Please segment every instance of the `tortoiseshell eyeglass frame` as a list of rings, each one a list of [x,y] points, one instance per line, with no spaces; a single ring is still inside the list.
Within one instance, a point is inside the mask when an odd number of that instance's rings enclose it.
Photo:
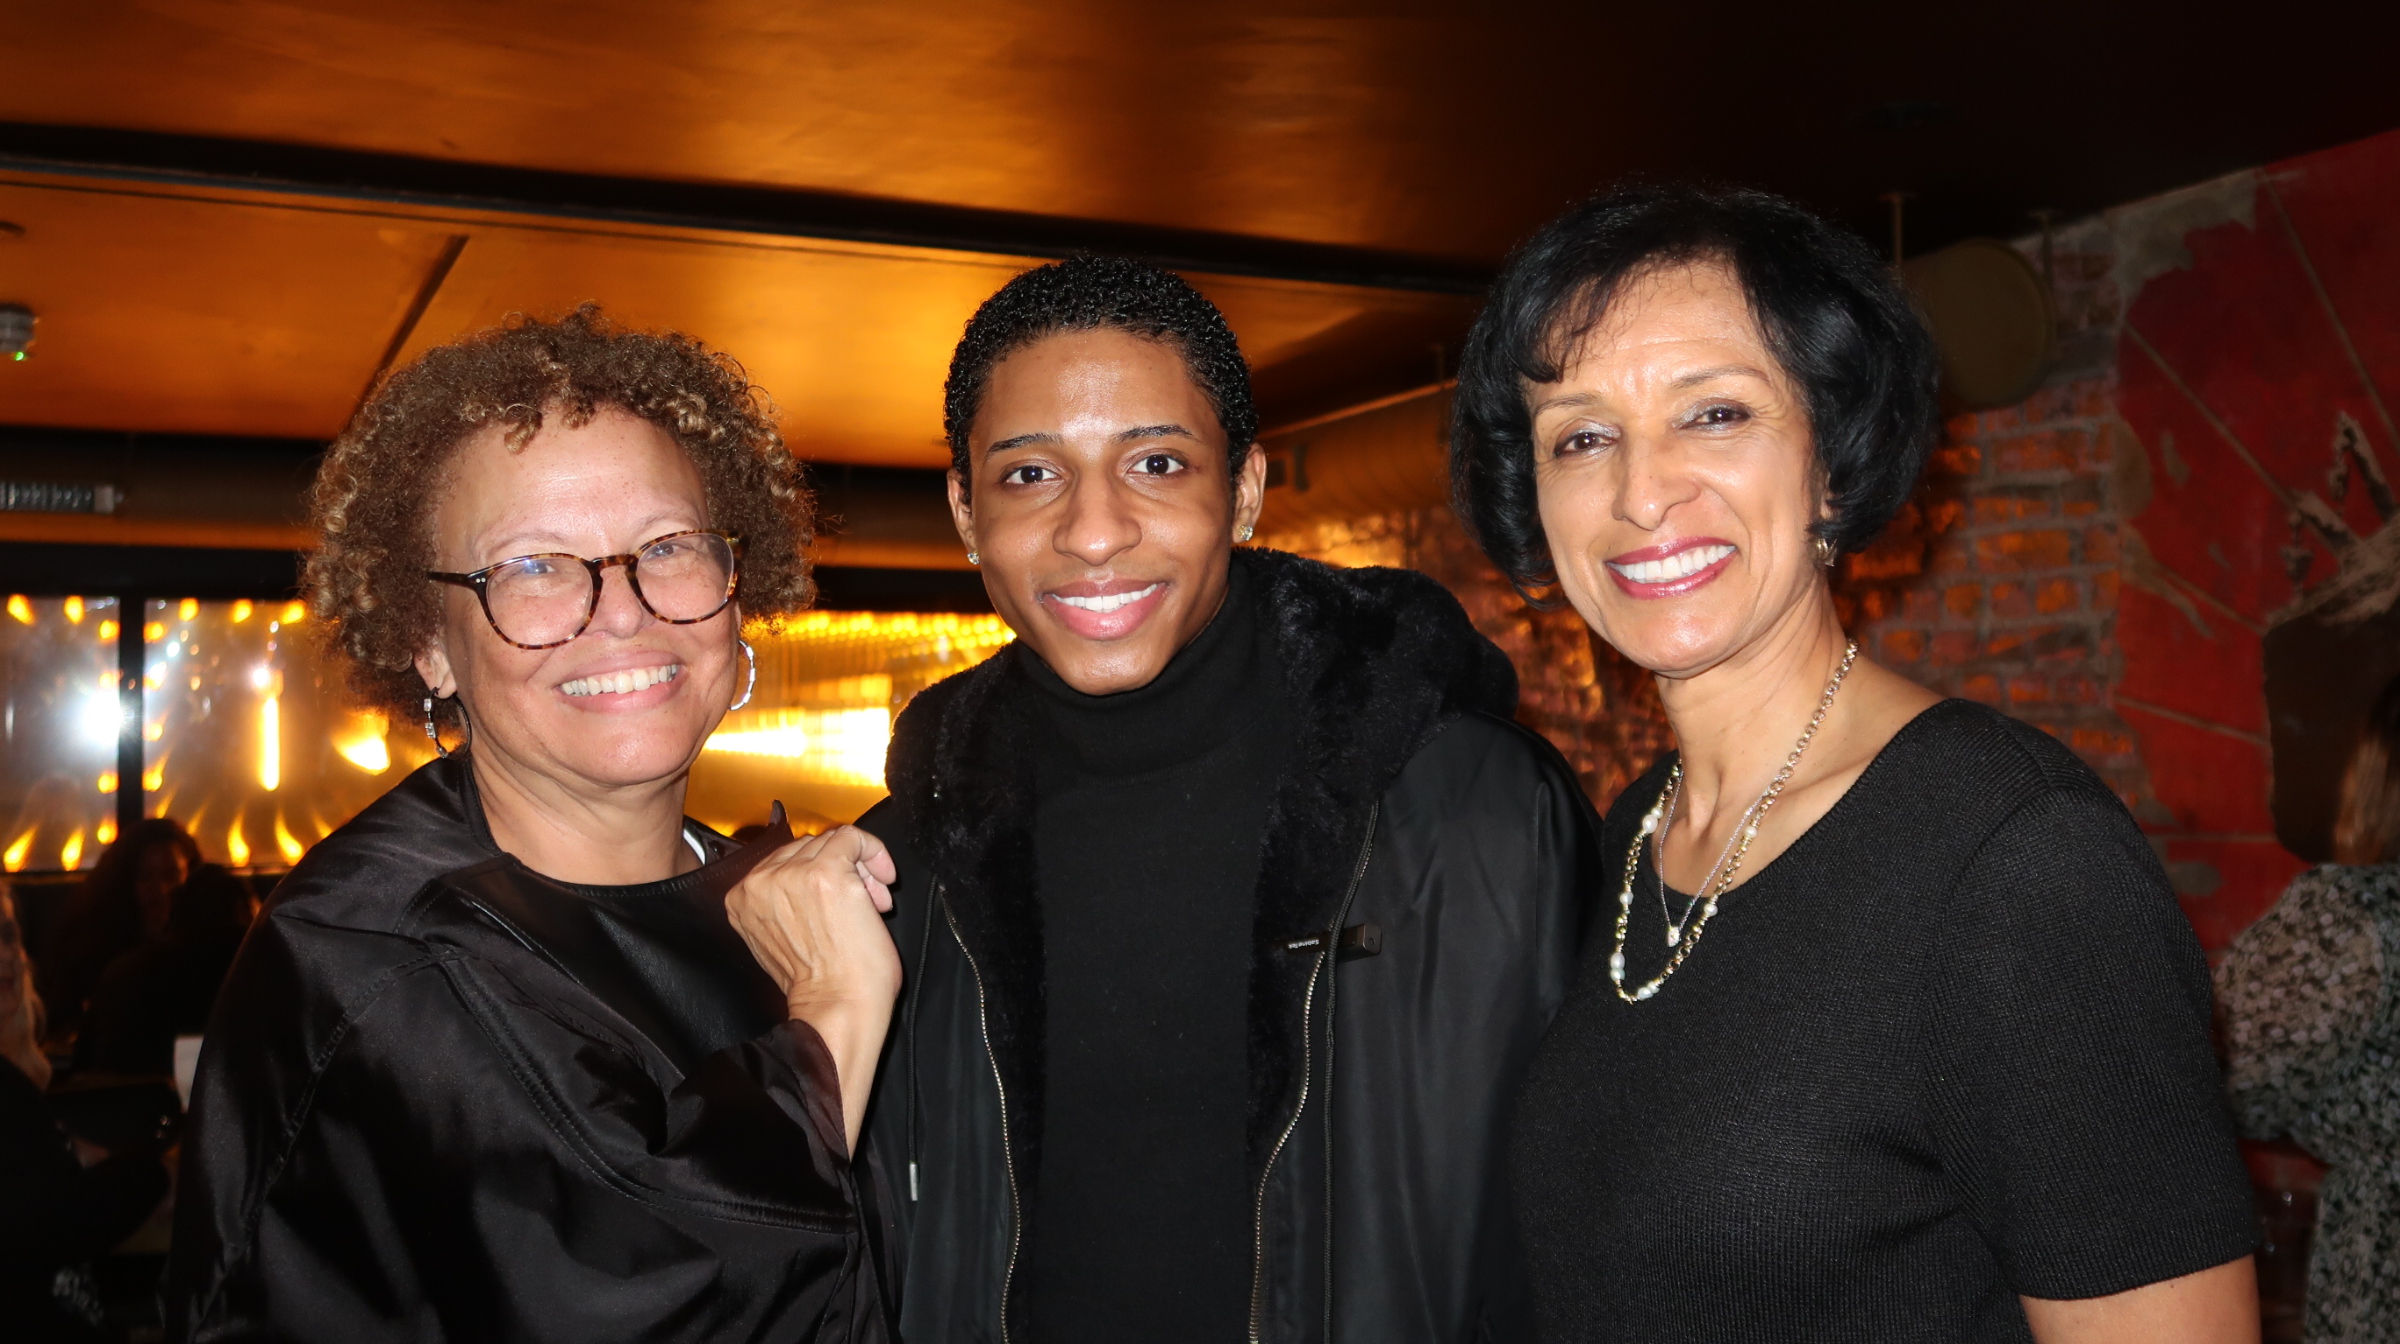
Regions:
[[[731,603],[738,584],[742,542],[738,535],[711,529],[692,529],[648,539],[633,553],[588,558],[566,553],[534,553],[512,557],[468,573],[425,570],[429,580],[471,588],[477,594],[482,611],[497,637],[514,647],[531,651],[560,647],[581,636],[596,613],[603,588],[605,569],[621,565],[627,569],[628,585],[641,606],[655,618],[669,624],[696,624],[716,617]],[[529,644],[508,636],[491,610],[488,586],[491,574],[507,566],[535,559],[570,561],[584,566],[590,576],[591,593],[583,619],[572,634],[557,640]],[[724,598],[707,614],[688,618],[671,618],[658,612],[640,588],[639,554],[662,542],[701,535],[718,537],[726,542],[731,555]]]

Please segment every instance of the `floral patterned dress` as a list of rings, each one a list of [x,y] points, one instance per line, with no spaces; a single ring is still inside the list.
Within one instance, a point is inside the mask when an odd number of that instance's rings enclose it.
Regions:
[[[2400,864],[2362,867],[2322,866],[2297,877],[2272,910],[2237,938],[2215,974],[2228,1050],[2228,1079],[2240,1129],[2251,1138],[2291,1138],[2331,1167],[2322,1188],[2306,1298],[2305,1339],[2311,1343],[2400,1340],[2400,996],[2390,992],[2391,976],[2400,973]]]

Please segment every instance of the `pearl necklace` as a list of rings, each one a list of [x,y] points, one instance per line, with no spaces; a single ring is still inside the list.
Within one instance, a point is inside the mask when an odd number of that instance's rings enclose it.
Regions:
[[[1635,842],[1628,848],[1609,971],[1618,997],[1629,1005],[1652,998],[1695,948],[1725,892],[1730,889],[1762,821],[1785,789],[1800,760],[1827,715],[1858,653],[1857,645],[1851,641],[1821,698],[1819,705],[1779,771],[1736,826],[1731,849],[1712,870],[1693,899],[1699,906],[1696,916],[1687,908],[1688,930],[1669,924],[1668,943],[1674,950],[1663,970],[1648,982],[1629,991],[1625,982],[1625,953],[1638,862],[1644,845],[1655,842],[1660,850],[1658,865],[1663,871],[1663,818],[1670,817],[1683,777],[1679,760],[1661,794],[1645,815]]]

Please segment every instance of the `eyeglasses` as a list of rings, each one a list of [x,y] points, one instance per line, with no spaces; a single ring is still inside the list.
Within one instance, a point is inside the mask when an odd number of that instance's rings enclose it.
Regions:
[[[428,579],[475,589],[489,622],[501,639],[521,649],[536,650],[567,644],[585,631],[597,607],[606,568],[623,565],[632,594],[651,615],[670,624],[693,624],[713,618],[731,602],[738,577],[739,536],[707,530],[695,530],[661,536],[643,544],[636,552],[590,559],[566,553],[542,553],[511,558],[467,574],[427,570]]]

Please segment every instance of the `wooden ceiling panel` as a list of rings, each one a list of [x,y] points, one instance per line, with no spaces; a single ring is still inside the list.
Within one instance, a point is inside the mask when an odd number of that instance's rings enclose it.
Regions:
[[[338,433],[396,340],[398,360],[520,313],[555,316],[590,300],[627,326],[683,330],[736,357],[772,399],[794,449],[812,460],[898,466],[943,466],[941,392],[952,347],[975,308],[1034,259],[945,250],[541,218],[480,211],[53,178],[0,178],[0,217],[25,229],[19,238],[0,233],[0,301],[26,303],[42,315],[34,358],[0,366],[0,424],[324,439]],[[1192,277],[1220,305],[1258,368],[1263,412],[1274,423],[1426,380],[1432,343],[1454,343],[1471,309],[1460,297],[1252,277]]]
[[[0,217],[23,228],[22,236],[0,236],[0,301],[24,303],[38,314],[37,341],[28,359],[0,364],[0,423],[125,430],[323,438],[335,434],[351,412],[446,240],[441,228],[404,221],[183,199],[59,189],[0,180]]]
[[[590,300],[626,326],[681,329],[734,356],[772,399],[794,451],[816,460],[898,465],[940,465],[948,460],[941,443],[941,390],[950,352],[965,321],[983,299],[1029,262],[1013,259],[826,247],[678,240],[496,227],[474,233],[401,358],[521,313],[556,315]]]
[[[1221,0],[1186,6],[1103,0],[683,0],[412,0],[98,0],[0,5],[0,121],[181,133],[663,181],[743,184],[1300,240],[1488,264],[1566,201],[1627,174],[1742,180],[1803,197],[1873,232],[1885,190],[1912,190],[1912,236],[1929,248],[1970,232],[2017,233],[2041,207],[2072,215],[2391,127],[2400,115],[2400,84],[2339,77],[2337,53],[2388,50],[2400,35],[2400,6],[2302,0],[2211,22],[2169,6],[2053,0],[1718,6],[1404,0]]]

